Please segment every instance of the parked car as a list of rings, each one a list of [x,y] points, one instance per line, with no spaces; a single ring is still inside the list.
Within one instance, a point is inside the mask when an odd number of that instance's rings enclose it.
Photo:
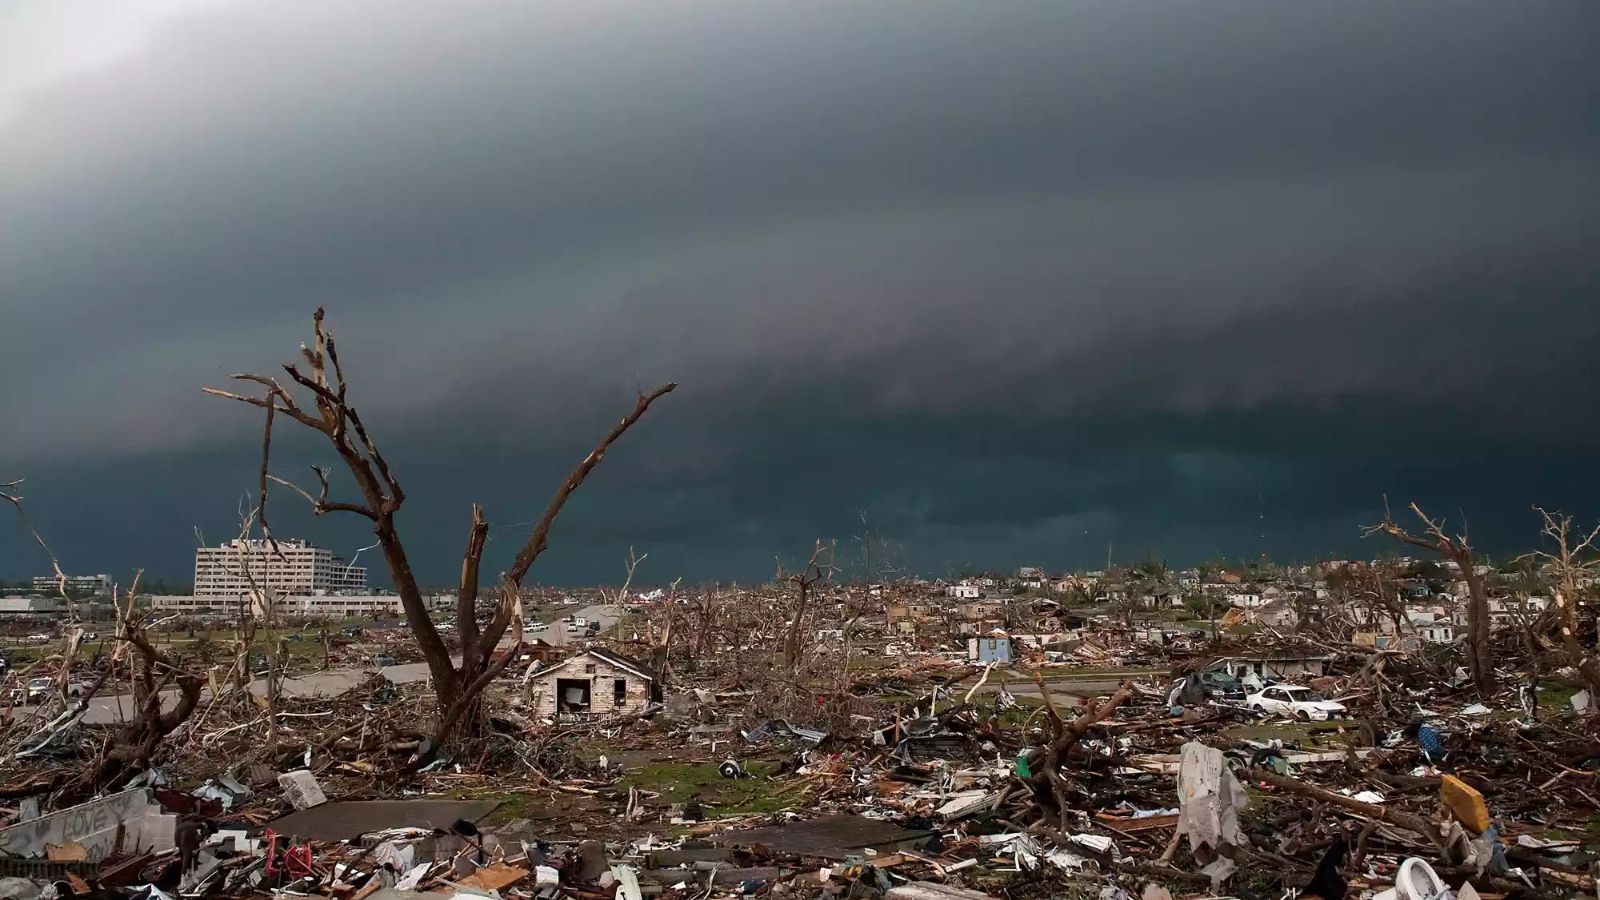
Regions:
[[[1326,700],[1308,688],[1294,685],[1272,685],[1247,697],[1247,706],[1260,712],[1290,717],[1306,721],[1324,721],[1345,717],[1347,710],[1343,705],[1335,701]]]
[[[380,668],[397,665],[397,659],[388,653],[379,653],[374,655],[373,660],[374,664]]]
[[[38,677],[29,679],[26,686],[26,697],[24,702],[31,704],[43,702],[47,698],[54,688],[54,679],[50,677]]]

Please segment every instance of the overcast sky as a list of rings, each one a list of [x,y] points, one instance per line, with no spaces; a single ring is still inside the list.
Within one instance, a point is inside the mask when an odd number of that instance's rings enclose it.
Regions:
[[[567,470],[644,385],[682,383],[615,451],[573,503],[535,577],[555,584],[618,578],[629,546],[651,554],[641,580],[762,577],[822,536],[849,542],[868,522],[916,569],[1076,565],[1153,550],[1181,563],[1211,556],[1377,554],[1357,526],[1414,497],[1498,549],[1533,540],[1532,503],[1599,517],[1600,315],[1600,5],[1574,2],[1105,3],[1043,2],[306,2],[227,0],[21,1],[0,8],[0,482],[25,476],[28,500],[68,569],[189,577],[194,541],[227,538],[257,465],[259,417],[198,388],[291,359],[320,305],[340,339],[356,401],[412,494],[400,522],[425,579],[451,579],[474,500],[486,504],[503,557]],[[312,519],[283,496],[275,525],[350,552],[370,541],[360,520]],[[33,574],[43,562],[11,519],[0,524],[0,574]],[[285,434],[279,468],[296,477],[332,454]]]

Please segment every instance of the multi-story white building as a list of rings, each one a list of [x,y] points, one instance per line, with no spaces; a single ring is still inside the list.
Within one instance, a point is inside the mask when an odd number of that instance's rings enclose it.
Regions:
[[[393,594],[337,594],[333,595],[273,595],[272,612],[281,617],[336,618],[384,613],[405,614],[400,596]],[[159,612],[202,613],[222,613],[235,616],[245,614],[261,616],[266,612],[262,605],[245,596],[228,596],[150,595],[146,600],[151,610]],[[424,596],[424,602],[429,610],[448,608],[454,601],[453,595]]]
[[[112,582],[110,576],[105,573],[95,575],[66,575],[64,587],[69,594],[76,594],[100,596],[108,596],[112,591]],[[61,577],[52,574],[32,577],[32,587],[35,592],[59,597],[63,586]]]
[[[357,594],[366,590],[366,569],[350,565],[327,549],[296,539],[276,540],[277,551],[265,540],[232,540],[219,546],[196,548],[193,596],[237,599],[250,596],[257,591],[278,595]]]

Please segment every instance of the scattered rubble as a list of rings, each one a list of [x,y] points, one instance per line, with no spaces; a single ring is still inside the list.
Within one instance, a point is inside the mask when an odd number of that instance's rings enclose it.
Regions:
[[[14,743],[0,775],[0,897],[573,898],[847,897],[928,899],[1077,897],[1158,900],[1201,895],[1433,898],[1438,896],[1561,897],[1593,894],[1600,847],[1600,743],[1582,679],[1505,640],[1495,645],[1498,691],[1479,691],[1450,644],[1400,652],[1335,641],[1326,625],[1192,636],[1086,617],[1064,636],[1022,641],[1012,621],[1004,655],[983,660],[999,643],[967,644],[957,623],[906,630],[887,611],[907,607],[926,586],[820,587],[809,598],[819,638],[797,648],[792,672],[777,662],[795,632],[782,617],[783,589],[681,603],[668,594],[560,658],[531,657],[484,692],[485,732],[447,745],[420,767],[434,701],[426,685],[371,678],[340,694],[278,696],[272,708],[215,680],[194,716],[174,729],[164,751],[90,801],[57,806],[65,773],[93,764],[111,727],[51,714],[51,744]],[[1251,701],[1276,684],[1318,695],[1328,720],[1295,715],[1303,707]],[[677,617],[677,642],[660,646]]]

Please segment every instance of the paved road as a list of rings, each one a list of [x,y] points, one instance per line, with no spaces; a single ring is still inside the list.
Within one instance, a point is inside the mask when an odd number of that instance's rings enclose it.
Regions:
[[[571,614],[576,617],[583,618],[590,622],[599,622],[602,632],[608,631],[617,625],[624,612],[622,606],[613,604],[603,604],[584,607]],[[587,638],[583,632],[568,633],[563,620],[558,619],[545,630],[539,631],[527,631],[525,636],[529,638],[539,638],[550,644],[557,646],[566,646],[580,643]]]
[[[336,696],[354,688],[367,680],[371,674],[370,669],[344,668],[285,679],[282,688],[284,695],[298,697]],[[126,720],[133,716],[133,699],[131,695],[97,696],[90,703],[83,721],[92,724],[108,724]],[[419,662],[385,667],[379,672],[394,684],[407,684],[428,680],[428,665]],[[614,605],[595,605],[580,609],[574,615],[601,623],[602,631],[614,628],[623,613],[622,607]],[[554,645],[561,646],[580,643],[585,637],[581,634],[568,635],[562,623],[558,621],[545,631],[524,633],[526,638],[539,637]],[[30,719],[38,714],[40,706],[19,707],[0,714],[9,716],[15,721]],[[176,703],[176,690],[163,694],[163,708],[169,709]],[[265,679],[259,679],[250,686],[258,694],[265,690]],[[503,641],[501,646],[509,646],[509,641]],[[460,656],[453,660],[459,666]],[[210,694],[205,691],[202,701]]]
[[[1050,690],[1051,700],[1059,707],[1086,705],[1096,698],[1108,696],[1117,690],[1122,682],[1115,680],[1066,679],[1052,681],[1046,678],[1045,685]],[[1038,685],[1031,682],[1014,682],[1003,685],[1012,695],[1034,697],[1040,696]],[[997,692],[1000,686],[992,683],[980,688],[981,692]]]

